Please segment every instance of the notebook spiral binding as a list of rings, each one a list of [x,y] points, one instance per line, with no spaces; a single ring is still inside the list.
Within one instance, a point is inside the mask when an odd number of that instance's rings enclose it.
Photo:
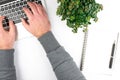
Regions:
[[[80,65],[80,69],[82,72],[84,65],[85,56],[87,43],[88,35],[88,29],[84,34],[84,38],[82,51],[81,60]]]

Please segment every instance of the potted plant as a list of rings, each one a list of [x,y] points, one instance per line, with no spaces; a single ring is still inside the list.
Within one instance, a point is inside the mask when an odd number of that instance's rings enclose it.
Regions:
[[[62,21],[65,20],[67,21],[67,26],[73,29],[71,30],[75,33],[77,33],[78,29],[78,28],[82,28],[84,32],[87,31],[88,25],[92,24],[91,23],[91,19],[93,19],[93,21],[97,22],[98,20],[97,13],[101,10],[103,9],[102,5],[98,3],[97,4],[95,0],[57,0],[57,1],[59,5],[57,9],[57,10],[56,14],[62,17],[61,19]]]
[[[57,9],[57,10],[56,14],[61,17],[62,22],[63,21],[66,20],[66,23],[68,27],[72,28],[72,32],[77,33],[78,29],[81,28],[84,30],[82,31],[86,33],[84,33],[84,38],[82,52],[81,59],[80,70],[84,69],[83,68],[83,64],[85,56],[86,48],[87,39],[88,33],[88,24],[89,26],[92,22],[92,19],[95,23],[96,21],[97,23],[98,19],[97,15],[99,11],[103,10],[103,8],[102,4],[96,3],[96,1],[94,0],[57,0],[57,1],[59,5]]]

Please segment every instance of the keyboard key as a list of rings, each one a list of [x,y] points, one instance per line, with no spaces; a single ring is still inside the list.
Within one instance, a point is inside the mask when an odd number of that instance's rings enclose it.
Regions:
[[[19,3],[16,3],[16,7],[19,7]]]
[[[4,16],[7,15],[7,11],[4,11]]]
[[[8,10],[8,7],[6,5],[5,10]]]
[[[26,0],[25,2],[24,0],[23,4],[27,4]]]
[[[8,10],[8,13],[11,13],[11,10]]]
[[[4,11],[4,8],[1,8],[1,11]]]
[[[20,4],[21,5],[23,5],[22,1]]]
[[[12,7],[13,6],[9,5],[9,9],[12,9]]]
[[[18,11],[20,9],[16,8],[15,7],[15,11]]]
[[[14,5],[13,3],[12,8],[15,8],[15,4]]]
[[[20,5],[19,10],[22,10],[23,7],[22,8]]]
[[[15,12],[15,9],[12,9],[12,12]]]
[[[16,12],[12,15],[16,16],[18,14]]]

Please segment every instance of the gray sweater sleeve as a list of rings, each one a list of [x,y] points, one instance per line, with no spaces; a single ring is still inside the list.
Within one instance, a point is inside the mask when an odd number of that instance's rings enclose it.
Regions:
[[[0,50],[0,80],[16,80],[16,73],[14,63],[14,55],[13,57],[14,50],[12,49],[10,50]]]
[[[54,71],[56,75],[58,80],[86,80],[82,73],[80,71],[77,67],[75,63],[69,54],[65,51],[63,47],[60,46],[60,45],[54,37],[52,33],[53,32],[49,32],[43,35],[43,36],[39,38],[39,40],[43,46],[47,54],[48,58],[50,61]]]

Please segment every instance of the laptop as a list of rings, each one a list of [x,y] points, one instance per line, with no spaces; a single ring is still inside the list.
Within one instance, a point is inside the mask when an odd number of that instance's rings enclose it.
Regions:
[[[3,25],[4,29],[9,30],[9,22],[7,21],[12,20],[13,20],[16,25],[18,29],[18,35],[19,33],[18,38],[19,40],[21,36],[22,38],[24,36],[25,39],[25,36],[31,36],[30,33],[29,33],[26,31],[21,23],[20,17],[21,18],[23,18],[27,20],[28,19],[26,15],[22,9],[24,7],[26,7],[30,9],[31,8],[27,5],[27,1],[33,2],[37,2],[35,3],[40,4],[44,6],[46,10],[46,8],[44,0],[0,0],[0,15],[2,16],[6,16],[4,20],[3,21]]]

